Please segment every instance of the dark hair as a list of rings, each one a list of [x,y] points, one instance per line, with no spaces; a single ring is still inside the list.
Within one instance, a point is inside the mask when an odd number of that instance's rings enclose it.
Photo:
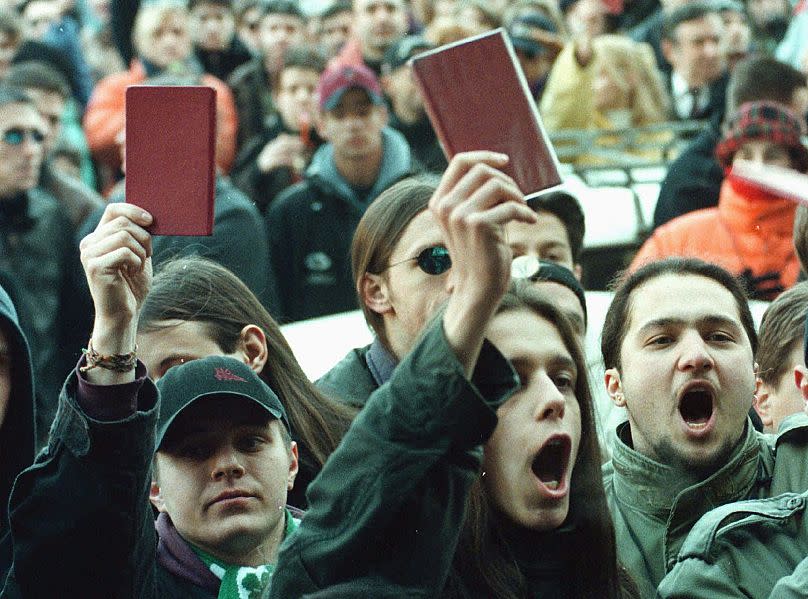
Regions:
[[[367,322],[372,328],[382,343],[389,348],[384,329],[384,323],[381,316],[367,307],[363,299],[362,284],[365,273],[379,274],[387,267],[390,257],[407,226],[419,214],[427,209],[429,201],[437,187],[437,177],[428,175],[403,179],[380,194],[369,206],[359,222],[354,234],[351,248],[352,272],[359,302]]]
[[[10,104],[21,103],[28,104],[35,106],[31,97],[21,89],[7,85],[3,83],[0,83],[0,106],[4,106]]]
[[[569,511],[564,526],[570,529],[571,555],[575,561],[568,570],[576,575],[570,582],[571,594],[565,596],[580,598],[613,598],[621,596],[620,574],[617,562],[614,530],[607,504],[600,471],[601,459],[596,430],[594,407],[588,382],[586,362],[571,325],[563,314],[534,290],[527,281],[513,281],[498,307],[497,314],[522,310],[530,311],[552,324],[557,330],[577,367],[575,394],[580,406],[581,436],[576,460],[572,474]],[[488,499],[479,478],[471,488],[466,515],[454,559],[449,585],[452,590],[465,587],[474,590],[476,596],[496,598],[516,598],[529,596],[524,574],[520,570],[499,527],[502,517]]]
[[[763,316],[759,330],[759,346],[755,356],[759,367],[759,376],[762,381],[774,387],[790,367],[789,356],[797,346],[802,347],[806,314],[808,310],[808,282],[801,282],[777,297],[769,306]]]
[[[263,4],[263,0],[236,0],[233,4],[233,12],[237,22],[240,23],[247,11],[253,8],[257,8],[261,9]]]
[[[546,211],[557,217],[565,227],[571,248],[573,264],[578,264],[582,250],[585,231],[585,218],[581,207],[576,197],[565,191],[555,191],[530,200],[529,206],[536,211]]]
[[[769,100],[790,106],[793,100],[794,93],[797,89],[808,86],[808,77],[802,72],[787,64],[768,56],[752,56],[739,62],[732,71],[727,88],[727,114],[733,114],[743,103]]]
[[[5,84],[23,89],[32,88],[59,95],[63,98],[69,98],[71,94],[69,83],[65,76],[55,68],[44,62],[32,60],[13,64],[4,79]]]
[[[311,453],[313,458],[320,467],[337,446],[355,415],[355,409],[328,399],[315,387],[301,369],[278,325],[243,282],[231,272],[215,262],[196,256],[168,260],[154,277],[151,289],[143,305],[138,326],[141,333],[164,330],[166,320],[179,320],[203,323],[211,339],[226,353],[233,353],[237,348],[243,327],[253,323],[265,332],[269,356],[260,376],[278,395],[286,409],[290,424],[295,434]]]
[[[674,9],[664,17],[663,22],[661,35],[663,40],[668,40],[677,44],[676,33],[679,25],[686,22],[700,19],[708,15],[713,14],[720,16],[721,6],[712,0],[696,0],[686,3]]]
[[[308,44],[291,46],[285,52],[283,64],[281,70],[289,68],[296,68],[314,71],[320,74],[325,70],[327,59],[324,53],[318,48]]]
[[[749,339],[753,353],[757,352],[757,338],[754,321],[751,314],[746,293],[740,281],[720,266],[692,258],[682,258],[674,257],[648,263],[634,272],[624,277],[618,277],[614,296],[606,315],[602,332],[601,349],[605,368],[621,368],[621,347],[627,331],[631,314],[631,295],[637,288],[654,279],[667,275],[685,276],[689,275],[705,277],[718,283],[730,292],[735,300],[741,323]]]
[[[346,12],[353,12],[352,3],[348,0],[337,0],[329,5],[320,15],[320,19],[323,20],[333,17]]]
[[[258,5],[262,8],[261,16],[263,17],[272,14],[278,14],[296,17],[302,20],[305,20],[305,16],[301,10],[297,1],[293,0],[269,0]]]
[[[793,232],[793,243],[802,268],[803,272],[808,273],[808,207],[804,204],[800,204],[795,213],[795,218]]]

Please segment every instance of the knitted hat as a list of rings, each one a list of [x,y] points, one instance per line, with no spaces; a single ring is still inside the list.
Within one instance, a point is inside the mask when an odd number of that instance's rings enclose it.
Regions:
[[[527,279],[534,282],[541,281],[554,282],[570,289],[577,297],[582,307],[584,315],[584,326],[588,320],[586,301],[584,289],[569,269],[553,262],[543,261],[533,256],[524,255],[514,258],[511,269],[511,275],[513,279]]]
[[[220,356],[210,356],[185,363],[171,368],[157,383],[161,399],[155,446],[159,448],[167,432],[179,414],[192,404],[203,398],[224,396],[248,401],[265,411],[273,418],[280,420],[288,432],[290,428],[284,408],[276,394],[246,364],[232,357]]]
[[[757,101],[742,104],[726,121],[722,137],[715,149],[717,160],[725,168],[729,168],[736,152],[745,143],[756,140],[765,140],[788,148],[795,168],[801,172],[808,172],[808,150],[801,140],[801,136],[805,134],[806,126],[804,119],[782,104],[770,101]]]

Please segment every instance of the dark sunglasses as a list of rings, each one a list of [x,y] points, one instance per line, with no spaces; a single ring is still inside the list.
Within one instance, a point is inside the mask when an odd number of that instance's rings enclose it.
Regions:
[[[439,275],[444,273],[450,269],[452,265],[451,259],[448,251],[445,247],[439,246],[428,247],[421,251],[417,256],[400,261],[389,265],[388,268],[415,260],[419,268],[424,272],[431,275]]]
[[[37,143],[42,143],[45,137],[43,133],[36,129],[11,128],[3,132],[2,137],[3,142],[9,145],[16,146],[21,144],[27,135],[29,135],[31,140]]]

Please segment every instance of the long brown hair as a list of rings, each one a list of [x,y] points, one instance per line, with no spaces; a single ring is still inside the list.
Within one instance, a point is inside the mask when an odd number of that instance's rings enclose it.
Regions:
[[[569,580],[570,597],[607,599],[622,597],[621,582],[624,578],[617,565],[614,529],[608,509],[600,471],[601,460],[595,425],[593,405],[587,377],[586,362],[571,325],[564,316],[525,281],[514,281],[500,304],[497,314],[520,310],[529,310],[555,326],[578,369],[575,392],[580,407],[581,425],[581,439],[572,475],[569,511],[563,527],[571,529],[573,548],[571,554],[575,562],[568,570],[577,574]],[[478,478],[471,490],[464,524],[455,555],[449,586],[450,595],[463,595],[462,588],[474,589],[474,595],[500,599],[515,599],[530,596],[527,583],[501,531],[502,515],[496,511]]]
[[[153,280],[152,287],[143,305],[138,326],[139,332],[159,331],[164,328],[163,322],[169,320],[203,322],[210,337],[226,353],[233,353],[237,349],[243,327],[253,323],[263,330],[267,339],[268,358],[260,376],[278,394],[286,409],[290,424],[297,438],[307,447],[319,470],[339,443],[356,413],[354,409],[326,397],[313,385],[302,370],[276,322],[242,281],[231,272],[219,264],[197,256],[190,256],[166,262]]]

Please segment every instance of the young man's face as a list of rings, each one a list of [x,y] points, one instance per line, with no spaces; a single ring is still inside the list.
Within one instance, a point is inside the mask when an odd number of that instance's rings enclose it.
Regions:
[[[782,376],[772,384],[761,382],[758,390],[755,408],[761,418],[766,432],[776,433],[783,420],[790,415],[802,412],[805,406],[805,401],[802,395],[800,387],[795,383],[795,369],[805,370],[803,363],[804,356],[802,340],[799,341],[788,358],[788,365]]]
[[[354,0],[354,26],[362,46],[363,54],[368,57],[380,59],[385,50],[396,40],[404,36],[407,31],[407,18],[403,0]]]
[[[46,131],[45,123],[34,105],[26,103],[10,103],[0,107],[0,198],[8,197],[29,190],[37,185],[43,156],[43,142]]]
[[[159,511],[167,513],[178,531],[186,541],[222,560],[243,565],[258,565],[273,560],[285,529],[284,510],[287,494],[292,487],[297,470],[297,447],[283,435],[283,424],[249,401],[225,396],[198,401],[178,415],[156,455],[156,480],[152,487],[152,501]]]
[[[279,67],[288,47],[302,43],[305,39],[305,24],[303,20],[294,15],[271,13],[264,16],[260,22],[260,46],[266,61]]]
[[[498,510],[519,526],[540,531],[552,530],[563,524],[569,509],[570,483],[581,437],[580,406],[575,394],[577,369],[556,328],[548,321],[524,309],[497,315],[492,321],[486,336],[514,365],[521,381],[521,388],[497,409],[498,424],[484,448],[483,483],[487,493]]]
[[[191,40],[187,25],[183,17],[178,13],[169,13],[138,50],[142,57],[160,68],[164,68],[170,65],[184,61],[188,58],[191,52]]]
[[[333,56],[338,53],[350,37],[352,32],[353,13],[350,11],[345,11],[334,15],[323,20],[319,36],[320,45],[324,48],[328,56]]]
[[[36,88],[27,88],[26,92],[34,102],[47,127],[47,133],[43,145],[43,149],[46,157],[53,148],[62,130],[62,117],[64,110],[66,99],[57,92],[47,91]]]
[[[230,9],[226,6],[214,3],[200,3],[196,4],[190,14],[191,20],[191,29],[195,44],[202,49],[210,51],[223,51],[229,48],[235,33],[235,19]]]
[[[333,110],[328,110],[321,113],[321,136],[333,145],[335,154],[338,158],[353,159],[360,159],[381,151],[382,141],[382,130],[387,122],[387,113],[385,108],[372,102],[366,91],[356,88],[346,90],[342,95],[338,104]]]
[[[558,217],[548,211],[538,211],[537,216],[537,221],[532,224],[509,222],[506,226],[506,237],[515,257],[524,255],[535,256],[541,260],[556,263],[576,273],[576,266],[573,261],[571,245],[565,225]]]
[[[717,14],[707,14],[700,18],[681,23],[674,32],[675,42],[663,41],[663,50],[666,58],[671,64],[673,68],[686,82],[691,87],[698,87],[710,84],[721,76],[726,64],[726,51],[724,43],[724,30],[722,18]]]
[[[383,315],[385,331],[388,341],[397,357],[401,359],[411,350],[424,328],[442,303],[448,299],[447,283],[450,271],[436,275],[425,273],[413,258],[426,248],[445,245],[441,230],[431,213],[427,210],[417,215],[404,230],[390,257],[388,264],[396,264],[379,275],[372,275],[379,280],[385,303],[377,311]]]
[[[753,162],[762,165],[773,165],[788,168],[792,168],[792,163],[791,156],[787,147],[767,140],[752,140],[745,143],[738,149],[733,157],[733,164],[738,160],[744,160]]]
[[[627,407],[634,449],[659,462],[693,471],[709,471],[727,457],[742,434],[755,389],[755,369],[750,341],[741,322],[738,308],[732,293],[717,282],[703,276],[667,274],[650,280],[635,289],[631,295],[625,336],[620,349],[622,367],[608,369],[606,373],[607,390],[615,403]]]
[[[287,67],[281,72],[275,96],[276,104],[282,120],[286,128],[292,131],[299,131],[302,121],[311,122],[316,112],[316,106],[315,93],[320,74],[315,70],[297,67]]]
[[[422,117],[425,113],[423,101],[420,91],[415,83],[411,67],[405,63],[384,77],[385,91],[400,119],[405,122],[414,122],[413,117]]]

